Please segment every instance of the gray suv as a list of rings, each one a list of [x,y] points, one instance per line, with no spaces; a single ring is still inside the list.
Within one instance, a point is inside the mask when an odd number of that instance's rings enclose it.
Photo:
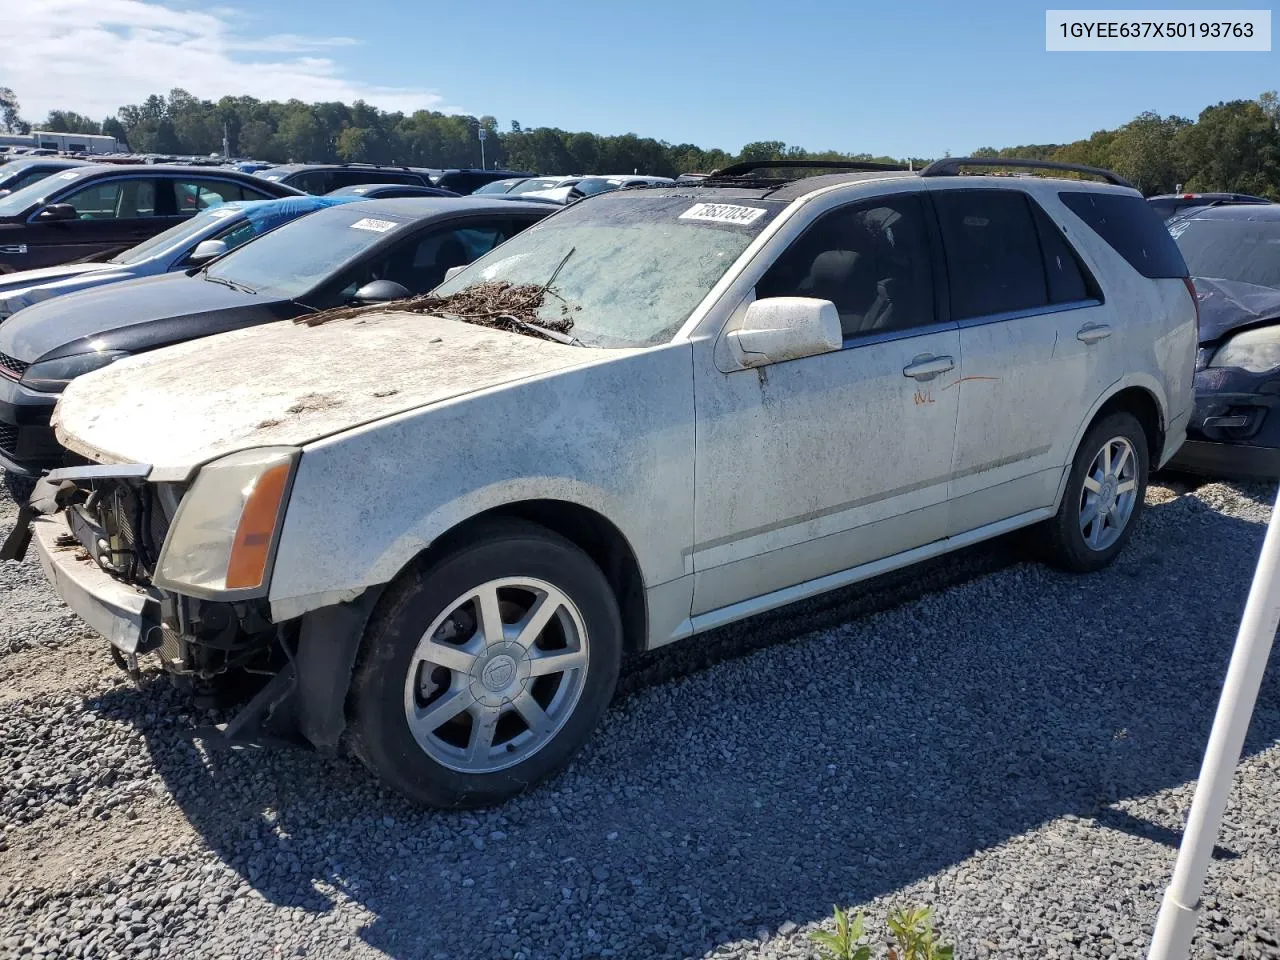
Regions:
[[[691,638],[712,628],[1019,528],[1035,527],[1049,559],[1070,571],[1098,570],[1122,551],[1141,515],[1147,476],[1182,444],[1192,406],[1197,307],[1178,248],[1138,192],[1111,173],[1074,167],[1109,182],[963,174],[985,161],[945,160],[918,172],[870,166],[804,178],[786,164],[739,164],[694,184],[618,190],[564,208],[465,267],[407,313],[391,307],[308,316],[127,359],[71,382],[54,417],[61,442],[96,465],[55,472],[45,484],[33,535],[47,572],[68,604],[107,637],[127,666],[153,649],[173,675],[208,678],[246,668],[274,675],[233,729],[284,732],[325,750],[347,747],[389,784],[425,805],[475,805],[498,801],[559,770],[589,737],[611,698],[623,656]]]

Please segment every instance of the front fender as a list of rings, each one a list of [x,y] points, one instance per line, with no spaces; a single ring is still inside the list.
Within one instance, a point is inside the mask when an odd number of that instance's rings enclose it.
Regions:
[[[387,583],[443,534],[485,511],[528,500],[556,500],[587,508],[611,521],[632,546],[646,587],[684,576],[683,554],[689,549],[693,527],[693,408],[691,347],[686,343],[669,345],[472,394],[360,427],[304,447],[290,497],[268,592],[274,620],[281,621],[330,604],[349,601],[371,586]]]

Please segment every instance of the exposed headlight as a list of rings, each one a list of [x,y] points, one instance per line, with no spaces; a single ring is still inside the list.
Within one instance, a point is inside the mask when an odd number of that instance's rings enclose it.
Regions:
[[[157,585],[185,595],[231,599],[264,593],[292,477],[299,451],[291,447],[269,447],[235,453],[202,467],[180,505],[164,543],[153,580]]]
[[[1280,367],[1280,326],[1271,326],[1244,331],[1233,336],[1217,351],[1209,363],[1209,367],[1237,367],[1253,373],[1262,373]]]
[[[22,384],[34,390],[49,392],[60,392],[72,379],[107,365],[130,354],[123,351],[98,351],[37,362],[28,367],[21,380]]]

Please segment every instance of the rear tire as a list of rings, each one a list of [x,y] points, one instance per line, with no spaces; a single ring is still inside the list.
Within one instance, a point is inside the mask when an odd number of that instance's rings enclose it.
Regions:
[[[1045,523],[1047,562],[1061,569],[1073,572],[1092,572],[1107,566],[1118,555],[1130,538],[1143,510],[1149,468],[1148,439],[1139,421],[1130,413],[1121,411],[1109,415],[1092,426],[1077,449],[1057,515]]]
[[[411,570],[389,588],[366,631],[352,681],[350,702],[352,751],[386,783],[420,805],[450,808],[475,807],[498,803],[563,769],[592,733],[613,695],[622,655],[622,627],[616,599],[603,573],[585,553],[565,538],[535,524],[515,521],[486,526],[475,538],[425,567]]]

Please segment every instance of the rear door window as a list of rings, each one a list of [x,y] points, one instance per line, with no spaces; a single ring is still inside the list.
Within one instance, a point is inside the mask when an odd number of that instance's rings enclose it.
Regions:
[[[260,195],[255,192],[247,193],[240,184],[227,181],[195,179],[178,179],[173,182],[179,215],[192,214],[230,202],[259,199]]]
[[[1058,194],[1062,202],[1138,272],[1146,278],[1182,278],[1188,276],[1188,269],[1182,255],[1159,216],[1144,199],[1133,195],[1086,191],[1063,191]]]
[[[314,195],[323,195],[343,184],[333,182],[333,177],[331,173],[324,171],[308,171],[287,178],[287,185]]]
[[[983,190],[941,190],[933,193],[946,255],[951,298],[952,319],[962,320],[1045,307],[1050,301],[1036,226],[1026,197],[1021,191]]]

